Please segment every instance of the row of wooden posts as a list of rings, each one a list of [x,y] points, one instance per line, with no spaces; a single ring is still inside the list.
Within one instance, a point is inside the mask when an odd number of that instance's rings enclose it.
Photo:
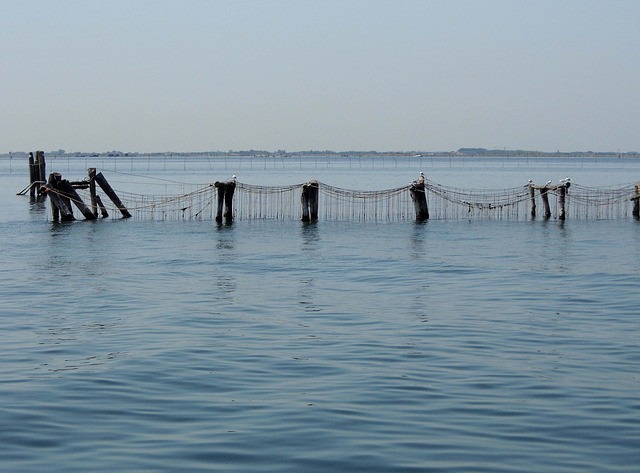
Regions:
[[[61,174],[53,172],[45,182],[46,167],[44,152],[36,150],[36,154],[29,153],[29,165],[30,185],[18,194],[23,194],[29,191],[32,198],[36,196],[49,196],[51,200],[52,216],[54,221],[63,221],[74,220],[72,202],[88,220],[97,219],[99,208],[102,216],[107,217],[108,213],[96,191],[96,182],[107,195],[125,218],[132,216],[101,173],[97,173],[95,168],[88,168],[88,180],[71,182],[62,178]],[[556,192],[558,197],[558,220],[566,220],[565,204],[567,192],[571,184],[568,179],[558,185],[547,184],[543,186],[535,185],[530,182],[528,186],[531,202],[531,217],[536,217],[537,212],[536,199],[536,190],[539,191],[543,206],[542,215],[546,220],[552,216],[548,194],[550,190]],[[217,204],[216,222],[233,221],[233,198],[236,186],[235,179],[224,182],[214,182],[217,189]],[[301,198],[302,212],[302,222],[318,221],[319,182],[313,180],[303,185]],[[417,221],[429,220],[429,211],[426,197],[425,178],[421,172],[419,179],[413,182],[409,188],[415,211]],[[635,196],[630,199],[634,201],[632,215],[636,218],[640,218],[640,183],[635,186]],[[88,207],[76,192],[77,188],[89,189],[91,202]]]

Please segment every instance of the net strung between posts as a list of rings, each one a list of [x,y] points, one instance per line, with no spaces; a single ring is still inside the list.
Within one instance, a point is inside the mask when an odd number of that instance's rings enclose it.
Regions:
[[[463,189],[439,184],[426,179],[425,189],[430,219],[531,219],[531,199],[528,185],[503,189]],[[382,221],[415,220],[415,210],[410,191],[411,185],[386,190],[366,191],[344,189],[318,182],[319,220]],[[171,220],[190,219],[215,220],[217,207],[217,188],[211,183],[190,192],[177,195],[145,195],[115,190],[134,218],[150,220]],[[236,182],[233,204],[233,219],[302,219],[301,197],[304,184],[281,186],[262,186]],[[565,213],[568,218],[583,219],[610,219],[630,216],[636,189],[633,184],[617,187],[593,188],[573,184],[566,190]],[[548,192],[552,218],[558,218],[557,191],[552,188]],[[535,189],[535,196],[538,216],[542,216],[542,203],[539,189]],[[115,207],[107,205],[110,216],[118,218],[120,214]],[[83,199],[87,203],[89,198],[87,191],[83,191]],[[110,204],[107,199],[103,199],[104,204]]]

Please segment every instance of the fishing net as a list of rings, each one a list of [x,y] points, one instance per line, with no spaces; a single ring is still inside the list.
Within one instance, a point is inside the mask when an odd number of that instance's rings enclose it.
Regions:
[[[532,204],[529,185],[503,189],[464,189],[440,184],[429,180],[425,180],[424,190],[431,219],[530,219]],[[365,191],[345,189],[318,182],[319,220],[382,221],[415,220],[416,213],[410,190],[412,185],[384,190]],[[134,218],[152,220],[170,220],[191,219],[212,220],[216,218],[218,193],[214,184],[207,184],[185,193],[173,195],[146,195],[116,190],[119,197]],[[233,199],[233,218],[238,220],[255,219],[301,219],[303,213],[301,199],[304,184],[281,186],[264,186],[235,182],[235,191]],[[565,217],[579,219],[610,219],[630,216],[637,190],[633,184],[618,187],[594,188],[572,184],[567,190],[565,197]],[[558,218],[559,211],[558,189],[552,186],[547,192],[552,218]],[[106,199],[102,199],[111,217],[120,217],[119,210]],[[542,216],[542,202],[538,186],[534,192],[538,217]],[[83,198],[87,203],[88,191],[81,191]]]

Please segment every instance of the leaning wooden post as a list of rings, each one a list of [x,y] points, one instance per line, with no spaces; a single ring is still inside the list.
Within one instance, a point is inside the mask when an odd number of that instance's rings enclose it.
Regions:
[[[217,205],[216,222],[220,223],[222,222],[223,214],[224,199],[226,187],[226,183],[217,181],[213,185],[218,189],[217,198]]]
[[[91,209],[87,206],[85,204],[74,188],[71,185],[68,180],[60,180],[58,183],[58,190],[61,192],[72,201],[84,216],[88,220],[93,220],[97,218],[97,215],[93,213]]]
[[[110,215],[109,214],[107,210],[103,204],[101,200],[100,196],[96,195],[95,198],[97,204],[101,211],[101,216],[102,218],[106,218]]]
[[[540,188],[540,195],[542,199],[543,205],[543,214],[545,219],[549,219],[551,217],[551,213],[548,196],[548,192],[549,188],[548,186],[543,186],[545,187]]]
[[[90,201],[91,209],[94,215],[97,216],[97,199],[95,179],[96,173],[96,168],[89,168],[88,171],[89,185],[90,197]]]
[[[57,173],[52,173],[49,177],[48,184],[42,189],[49,197],[51,205],[53,222],[57,222],[60,218],[63,221],[70,221],[75,220],[72,210],[67,200],[61,196],[60,191],[58,188],[62,178],[61,174]]]
[[[634,200],[634,204],[632,212],[633,217],[637,218],[636,219],[640,218],[640,183],[639,183],[635,185],[635,196],[630,200]]]
[[[531,202],[531,218],[535,218],[536,214],[536,210],[535,189],[533,185],[533,184],[529,184],[529,191]]]
[[[416,221],[423,221],[429,219],[429,214],[427,202],[426,198],[425,183],[420,181],[416,181],[411,184],[410,189],[410,194],[414,205],[416,216]]]
[[[123,217],[128,219],[131,215],[107,181],[104,177],[101,172],[95,176],[95,180],[120,211]]]
[[[558,220],[566,220],[565,207],[565,198],[566,194],[567,186],[563,184],[564,185],[557,186],[556,189],[558,193]]]
[[[233,221],[233,198],[236,185],[235,181],[228,181],[226,185],[224,196],[224,204],[225,206],[224,217],[227,222]]]

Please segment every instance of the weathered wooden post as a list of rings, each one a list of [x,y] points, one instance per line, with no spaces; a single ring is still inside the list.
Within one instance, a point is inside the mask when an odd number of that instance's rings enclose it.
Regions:
[[[90,196],[90,201],[91,209],[94,215],[97,216],[97,203],[98,199],[97,199],[95,179],[96,173],[96,168],[89,168],[88,171],[89,184]]]
[[[116,206],[120,211],[123,217],[128,219],[131,215],[119,198],[115,192],[104,177],[101,172],[96,175],[94,179]]]
[[[542,199],[543,205],[543,215],[545,219],[549,219],[551,217],[551,213],[548,195],[549,185],[540,188],[540,195]]]
[[[532,183],[528,185],[531,202],[531,217],[535,219],[536,213],[536,206],[535,193],[535,189]]]
[[[37,193],[40,194],[41,185],[45,182],[46,168],[44,152],[42,151],[36,151],[36,162],[38,178],[38,182],[36,186]]]
[[[558,220],[566,220],[565,207],[565,198],[568,184],[563,184],[556,187],[558,194]]]
[[[218,191],[217,196],[217,205],[216,222],[221,223],[222,221],[225,191],[226,189],[226,183],[217,181],[214,184]]]
[[[640,218],[640,183],[639,183],[635,185],[635,196],[630,200],[634,200],[634,204],[632,212],[633,217],[637,218],[636,219]]]
[[[29,175],[30,185],[29,190],[31,198],[34,198],[36,190],[35,187],[35,183],[37,179],[36,176],[36,170],[34,157],[33,152],[29,152],[28,160],[29,168]]]
[[[96,202],[100,209],[102,218],[106,218],[110,215],[109,214],[107,210],[103,204],[101,200],[100,196],[96,195],[95,198]]]
[[[227,222],[233,221],[233,198],[236,185],[235,181],[228,181],[226,185],[224,196],[224,202],[225,206],[224,217]]]
[[[318,221],[319,199],[319,185],[317,181],[314,180],[309,182],[309,203],[310,215],[311,221]]]
[[[73,202],[87,220],[93,220],[97,218],[97,214],[94,214],[90,208],[86,205],[76,191],[69,182],[69,181],[65,179],[61,179],[58,183],[58,190],[62,193]]]
[[[302,222],[317,221],[318,219],[318,215],[319,201],[318,197],[319,193],[319,185],[317,181],[313,180],[303,185],[301,198],[302,208]]]
[[[60,218],[63,221],[70,221],[75,220],[73,213],[68,200],[61,195],[58,186],[62,179],[61,173],[52,173],[49,177],[48,183],[43,190],[49,197],[51,204],[53,222],[58,222]]]
[[[233,198],[236,185],[235,180],[224,182],[215,181],[214,186],[218,189],[217,200],[217,205],[216,222],[221,223],[223,218],[228,222],[233,221]]]
[[[301,201],[302,209],[302,216],[301,220],[304,222],[310,222],[309,201],[309,185],[305,183],[302,187]]]
[[[424,181],[421,178],[419,181],[415,181],[411,184],[410,189],[410,193],[412,201],[413,201],[416,215],[416,221],[423,221],[429,219],[429,214],[427,202],[426,198],[425,185]]]

